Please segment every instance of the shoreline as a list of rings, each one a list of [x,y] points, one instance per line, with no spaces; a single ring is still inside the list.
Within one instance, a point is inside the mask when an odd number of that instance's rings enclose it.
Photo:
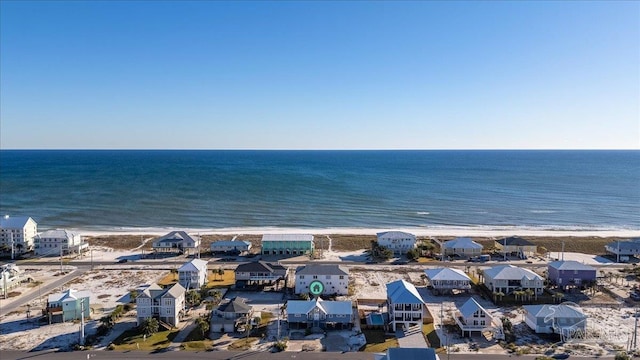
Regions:
[[[107,228],[103,229],[71,228],[67,230],[79,232],[83,236],[107,236],[130,235],[163,235],[174,230],[185,231],[190,234],[207,235],[244,235],[285,234],[292,233],[301,234],[326,235],[375,235],[379,232],[390,231],[401,231],[408,232],[420,237],[477,237],[486,238],[516,236],[539,237],[589,237],[612,238],[633,238],[640,237],[640,229],[582,228],[521,227],[517,226],[475,226],[467,227],[455,226],[449,227],[437,226],[430,227],[356,228],[307,228],[285,227],[248,227],[226,228],[175,228],[171,227],[161,228]]]

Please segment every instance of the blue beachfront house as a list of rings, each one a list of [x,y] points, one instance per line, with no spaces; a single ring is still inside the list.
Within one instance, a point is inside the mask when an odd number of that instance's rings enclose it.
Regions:
[[[80,291],[69,289],[61,293],[56,293],[48,296],[47,301],[47,307],[43,310],[43,314],[46,315],[50,324],[56,322],[64,322],[76,320],[80,320],[83,315],[85,319],[88,319],[90,314],[90,291]]]
[[[563,289],[570,287],[578,287],[585,286],[596,281],[596,274],[597,270],[593,267],[576,261],[555,261],[548,264],[548,276],[551,283]]]

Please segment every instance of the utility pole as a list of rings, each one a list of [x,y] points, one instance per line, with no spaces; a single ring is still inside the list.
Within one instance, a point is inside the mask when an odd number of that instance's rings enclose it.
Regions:
[[[564,261],[565,244],[564,238],[562,241],[562,251],[561,260]]]
[[[90,253],[91,265],[91,270],[93,270],[93,256],[92,249],[90,249]]]
[[[636,309],[636,312],[634,318],[635,318],[634,325],[634,329],[632,343],[632,351],[635,351],[637,347],[637,336],[638,318],[639,314],[640,316],[638,309]]]
[[[14,241],[13,230],[10,230],[9,235],[10,233],[11,249],[11,260],[14,260],[15,256],[14,255]]]
[[[81,313],[80,332],[80,336],[79,343],[80,345],[84,345],[84,320],[84,299],[86,298],[82,298],[80,299],[81,303]]]

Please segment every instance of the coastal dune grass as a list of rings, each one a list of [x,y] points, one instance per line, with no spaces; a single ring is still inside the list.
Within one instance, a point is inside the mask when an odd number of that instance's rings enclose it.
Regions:
[[[113,350],[122,351],[140,350],[145,351],[161,350],[167,348],[178,333],[178,330],[167,330],[158,332],[145,338],[142,332],[139,329],[135,328],[124,332],[113,341]]]

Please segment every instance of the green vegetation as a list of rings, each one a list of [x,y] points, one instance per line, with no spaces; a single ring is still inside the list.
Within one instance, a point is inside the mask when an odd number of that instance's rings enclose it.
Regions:
[[[167,348],[178,333],[177,329],[173,331],[169,330],[156,332],[156,333],[150,336],[146,336],[141,332],[139,328],[127,330],[114,340],[113,345],[108,348],[120,351],[135,350],[152,351]]]
[[[256,337],[246,337],[248,338],[243,338],[235,341],[228,346],[228,350],[241,351],[243,351],[251,349],[252,345],[260,340]]]
[[[157,319],[153,318],[146,318],[140,325],[140,331],[145,335],[148,337],[158,332],[159,330],[159,323]]]

